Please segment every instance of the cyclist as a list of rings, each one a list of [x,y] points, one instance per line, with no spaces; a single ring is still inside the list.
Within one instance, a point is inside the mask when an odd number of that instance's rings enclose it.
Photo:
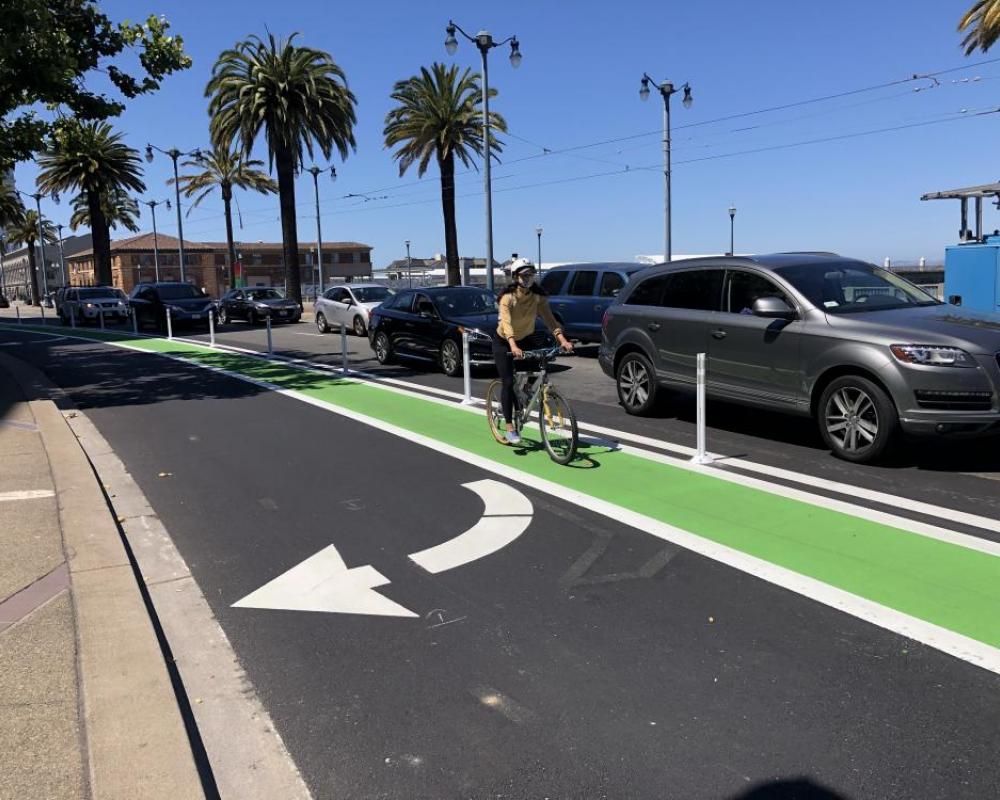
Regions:
[[[512,270],[512,281],[501,293],[499,300],[499,323],[493,337],[493,351],[496,367],[502,382],[501,404],[506,426],[505,438],[510,445],[520,443],[520,437],[512,423],[514,400],[514,367],[511,357],[522,358],[524,350],[537,346],[536,320],[540,315],[565,352],[571,351],[573,346],[565,337],[550,309],[546,294],[535,282],[536,271],[533,265],[525,264]]]

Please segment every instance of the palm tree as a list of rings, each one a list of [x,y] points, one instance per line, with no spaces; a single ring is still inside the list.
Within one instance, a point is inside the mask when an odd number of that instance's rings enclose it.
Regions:
[[[971,55],[975,50],[979,49],[985,52],[1000,38],[1000,0],[977,0],[960,20],[958,27],[959,32],[968,31],[962,42],[962,47],[965,48],[966,55]]]
[[[22,214],[7,225],[6,230],[9,241],[13,244],[26,246],[27,250],[29,278],[30,302],[36,305],[39,301],[39,291],[36,264],[35,246],[38,240],[38,213],[33,210],[23,210]],[[55,229],[51,222],[43,219],[42,226],[43,243],[53,243],[56,239]]]
[[[261,168],[265,165],[260,160],[247,160],[242,152],[216,147],[211,153],[205,154],[199,159],[186,161],[183,166],[200,170],[200,172],[178,177],[182,192],[188,197],[198,194],[188,209],[188,214],[217,187],[219,187],[224,205],[229,261],[229,286],[235,286],[235,268],[236,256],[233,233],[231,209],[234,187],[246,190],[253,190],[264,194],[278,192],[278,186]],[[174,183],[173,179],[169,179],[168,184]]]
[[[138,222],[139,212],[138,201],[123,190],[114,190],[111,195],[102,199],[102,208],[105,220],[111,230],[121,227],[131,232],[136,232],[140,230]],[[91,227],[89,204],[85,194],[79,194],[72,200],[72,215],[70,221],[70,227],[75,230],[81,227]]]
[[[301,295],[294,187],[296,172],[303,164],[303,150],[313,159],[314,144],[327,160],[335,148],[343,160],[356,146],[354,135],[356,97],[347,87],[345,74],[328,53],[292,44],[297,33],[285,40],[278,40],[269,33],[267,42],[254,35],[219,55],[205,93],[209,98],[210,130],[217,147],[227,149],[235,143],[245,157],[249,157],[255,142],[262,131],[267,144],[270,165],[276,169],[281,213],[285,269],[290,295],[301,303]]]
[[[468,168],[474,155],[483,156],[482,94],[478,74],[466,69],[460,76],[457,67],[434,63],[430,69],[421,68],[421,74],[396,83],[390,97],[400,104],[386,115],[384,134],[386,147],[400,146],[392,156],[399,161],[400,177],[414,163],[418,163],[418,176],[423,176],[432,157],[436,157],[440,173],[449,286],[460,283],[455,208],[455,158]],[[491,131],[507,132],[506,122],[498,113],[490,112]],[[494,158],[502,149],[502,143],[491,134],[490,149]],[[497,94],[496,89],[490,89],[490,98]]]
[[[18,194],[11,185],[0,179],[0,229],[17,221],[24,214],[24,209],[23,204]],[[0,176],[4,173],[0,168]]]
[[[38,188],[45,193],[81,191],[86,197],[93,242],[96,281],[100,284],[110,285],[112,280],[109,225],[105,213],[103,200],[116,192],[129,190],[140,193],[146,190],[141,178],[140,157],[139,152],[123,143],[121,134],[114,132],[110,124],[102,121],[86,122],[67,120],[60,127],[55,136],[55,147],[41,156],[38,161],[41,170],[37,180]]]

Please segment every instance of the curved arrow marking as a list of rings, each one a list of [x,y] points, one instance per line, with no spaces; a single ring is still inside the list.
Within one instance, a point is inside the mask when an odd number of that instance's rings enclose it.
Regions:
[[[426,570],[434,574],[463,565],[496,552],[512,542],[526,530],[532,521],[533,507],[529,499],[521,492],[508,485],[492,479],[478,481],[462,485],[479,495],[485,505],[483,517],[471,528],[452,539],[430,548],[410,555],[410,559]]]

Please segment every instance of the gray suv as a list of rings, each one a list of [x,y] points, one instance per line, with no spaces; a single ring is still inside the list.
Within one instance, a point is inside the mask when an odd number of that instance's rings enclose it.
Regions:
[[[823,439],[836,455],[853,462],[868,462],[882,454],[898,430],[914,435],[977,435],[1000,430],[1000,315],[969,311],[942,303],[896,275],[868,263],[827,253],[787,253],[762,256],[691,259],[651,268],[629,283],[604,317],[599,361],[605,373],[616,380],[620,402],[631,415],[649,413],[661,388],[693,388],[697,353],[707,353],[706,391],[710,396],[753,406],[811,416],[817,420]]]

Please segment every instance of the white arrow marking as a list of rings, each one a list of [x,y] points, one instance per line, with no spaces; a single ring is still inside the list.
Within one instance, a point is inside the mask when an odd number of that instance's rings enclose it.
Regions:
[[[349,569],[334,546],[330,545],[235,603],[232,607],[362,614],[385,616],[418,617],[415,613],[374,591],[374,587],[387,585],[391,582],[369,564]]]
[[[494,553],[512,542],[528,528],[532,519],[533,507],[529,499],[521,492],[492,478],[462,485],[480,496],[485,505],[483,517],[471,528],[454,538],[436,546],[410,555],[410,559],[426,570],[435,574],[470,562]]]

